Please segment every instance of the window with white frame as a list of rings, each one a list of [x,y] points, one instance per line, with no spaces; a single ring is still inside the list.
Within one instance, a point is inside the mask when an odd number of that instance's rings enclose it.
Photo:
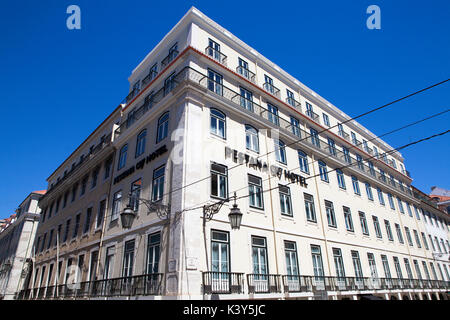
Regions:
[[[224,114],[218,110],[214,109],[210,109],[210,133],[219,137],[223,139],[226,139],[226,118],[225,114]]]

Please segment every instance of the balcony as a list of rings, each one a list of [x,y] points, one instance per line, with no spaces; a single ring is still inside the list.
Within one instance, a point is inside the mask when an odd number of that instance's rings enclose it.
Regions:
[[[263,87],[265,90],[278,98],[280,98],[280,90],[277,88],[272,84],[268,82],[267,82],[263,84]]]
[[[158,74],[159,73],[153,70],[142,80],[142,87],[146,86],[149,83],[154,79],[155,79]]]
[[[297,101],[293,98],[291,97],[287,97],[286,99],[286,103],[292,106],[301,112],[301,103]]]
[[[219,272],[202,272],[203,282],[203,294],[240,294],[244,292],[244,273]]]
[[[306,110],[305,114],[314,121],[318,123],[319,123],[319,115],[311,110]]]
[[[239,66],[236,68],[236,72],[249,80],[254,83],[256,83],[255,77],[255,73],[254,73],[247,69],[241,66]]]
[[[161,69],[162,69],[171,63],[178,55],[179,54],[178,50],[171,50],[168,55],[161,61]]]
[[[348,133],[342,130],[338,132],[339,136],[340,136],[345,139],[345,140],[350,141],[350,137]]]
[[[227,56],[212,47],[209,46],[205,48],[205,54],[222,64],[226,66],[227,66]]]
[[[281,280],[281,276],[272,274],[248,274],[247,277],[248,287],[248,291],[250,294],[259,293],[281,293],[282,291]]]

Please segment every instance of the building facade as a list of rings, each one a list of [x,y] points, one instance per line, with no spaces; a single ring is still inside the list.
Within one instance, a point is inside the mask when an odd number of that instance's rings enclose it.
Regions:
[[[430,277],[425,269],[434,261],[432,252],[414,243],[415,234],[425,233],[425,222],[410,213],[422,203],[413,193],[402,155],[330,103],[193,7],[133,71],[129,78],[130,92],[122,103],[48,179],[49,190],[41,202],[44,214],[37,234],[33,285],[20,293],[23,298],[156,299],[248,299],[257,298],[280,299],[356,299],[364,295],[376,295],[388,299],[443,299],[448,288],[448,276]],[[74,200],[58,213],[52,209],[64,195],[80,188],[86,175],[88,182],[103,171],[105,178],[95,189],[86,191],[85,200],[76,191]],[[108,147],[66,173],[70,166],[103,135],[107,137]],[[228,219],[234,196],[243,216],[239,230],[233,230]],[[50,232],[60,227],[75,240],[61,240],[52,249]],[[120,216],[127,206],[137,213],[130,228],[124,228]],[[88,221],[96,226],[87,227],[86,235],[75,234],[79,224],[73,221]],[[205,215],[215,202],[218,214]],[[92,219],[96,211],[101,219]],[[446,215],[443,220],[447,227],[449,222]]]
[[[29,194],[16,210],[16,214],[12,215],[0,231],[0,299],[12,300],[17,292],[19,292],[24,288],[28,287],[27,279],[28,271],[32,266],[31,262],[32,250],[41,211],[38,205],[39,200],[45,193],[45,191],[35,191]]]

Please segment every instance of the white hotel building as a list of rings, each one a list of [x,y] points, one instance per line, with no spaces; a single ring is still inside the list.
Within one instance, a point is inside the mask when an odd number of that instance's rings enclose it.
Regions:
[[[447,299],[449,261],[435,260],[432,251],[416,244],[415,234],[426,234],[427,230],[420,212],[421,201],[414,196],[402,156],[391,147],[355,121],[346,122],[350,117],[196,9],[192,8],[133,71],[129,79],[131,91],[119,108],[114,111],[48,179],[48,192],[40,203],[43,210],[69,192],[74,196],[64,210],[41,223],[37,237],[60,223],[74,239],[56,253],[56,248],[35,256],[35,284],[21,294],[23,298],[150,299],[357,299],[365,294],[387,299]],[[107,135],[108,152],[82,160],[73,174],[70,168],[80,158],[81,152],[96,144],[101,134]],[[129,230],[122,227],[120,216],[129,201],[129,192],[152,203],[130,201],[137,214]],[[98,174],[105,177],[89,195],[89,201],[78,200],[78,187],[87,171],[87,179],[97,179]],[[240,228],[233,231],[228,218],[236,191],[237,204],[243,215]],[[202,206],[226,200],[218,213],[204,221]],[[83,235],[72,232],[74,215],[79,213],[85,225]],[[78,285],[72,285],[69,269],[82,255],[83,259],[77,272]],[[449,216],[443,213],[444,241],[448,240]],[[93,212],[85,209],[98,203],[100,208]],[[431,272],[438,264],[442,272]],[[56,263],[61,267],[47,267]]]

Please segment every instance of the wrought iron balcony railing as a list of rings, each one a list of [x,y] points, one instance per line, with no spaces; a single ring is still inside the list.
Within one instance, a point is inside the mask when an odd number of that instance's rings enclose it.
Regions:
[[[212,47],[209,46],[205,48],[205,54],[216,60],[220,63],[226,66],[227,64],[227,56]]]
[[[263,84],[263,88],[268,92],[277,97],[280,98],[280,90],[272,84],[268,82],[267,82]]]
[[[269,274],[247,274],[248,291],[250,294],[255,293],[282,293],[281,279],[281,275]]]
[[[179,53],[178,50],[171,50],[168,55],[161,61],[161,68],[163,68],[165,67],[177,57]]]
[[[144,78],[142,81],[142,87],[146,86],[149,83],[154,79],[155,79],[158,74],[159,73],[153,70],[145,77]]]
[[[301,112],[301,103],[297,101],[293,98],[291,97],[287,97],[286,99],[286,103],[287,103],[295,108]]]
[[[202,272],[203,282],[203,294],[239,294],[244,292],[244,273],[219,272]]]
[[[249,80],[254,83],[256,82],[255,75],[256,77],[255,73],[254,73],[247,69],[241,66],[239,66],[236,68],[236,72]]]
[[[320,120],[318,119],[320,118],[319,115],[311,110],[306,110],[305,114],[310,118],[316,122],[319,123]]]

